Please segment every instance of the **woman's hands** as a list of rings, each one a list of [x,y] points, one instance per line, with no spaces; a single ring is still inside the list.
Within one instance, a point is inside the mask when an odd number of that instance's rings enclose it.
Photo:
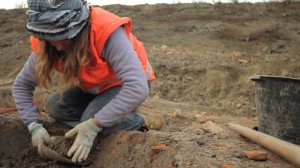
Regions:
[[[32,136],[32,142],[33,146],[37,147],[38,148],[38,152],[41,157],[46,158],[41,150],[41,146],[50,143],[50,139],[51,139],[47,131],[43,126],[43,125],[38,123],[34,123],[32,127],[29,130]]]
[[[35,123],[30,130],[29,130],[32,136],[32,142],[33,146],[38,147],[39,147],[40,144],[46,144],[50,142],[50,138],[48,133],[46,129],[44,128],[42,124],[36,123]]]
[[[90,119],[86,121],[79,124],[74,128],[65,134],[65,137],[69,138],[77,134],[77,136],[72,146],[68,152],[67,154],[69,157],[73,156],[72,159],[73,162],[81,162],[86,160],[90,152],[90,150],[93,144],[93,142],[98,133],[103,129],[98,126],[94,124],[95,120],[93,122],[93,119]]]

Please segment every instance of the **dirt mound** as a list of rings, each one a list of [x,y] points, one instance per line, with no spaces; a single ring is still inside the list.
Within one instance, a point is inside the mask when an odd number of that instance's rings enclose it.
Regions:
[[[296,167],[288,161],[229,130],[225,124],[232,122],[252,128],[257,125],[254,84],[249,77],[259,74],[300,78],[300,56],[299,41],[300,37],[299,18],[300,3],[288,1],[283,3],[233,4],[217,4],[213,5],[203,3],[124,6],[118,5],[103,7],[121,16],[130,16],[133,20],[133,32],[146,46],[151,64],[155,71],[157,79],[151,86],[151,94],[144,104],[162,113],[168,123],[161,131],[150,131],[146,133],[134,132],[116,132],[105,137],[98,136],[89,157],[91,163],[85,167],[214,167],[230,166],[235,167]],[[1,97],[0,108],[15,108],[11,93],[12,82],[22,67],[31,52],[27,33],[24,27],[26,18],[25,13],[26,9],[17,9],[13,10],[0,10],[0,93]],[[30,136],[26,128],[19,120],[17,112],[0,113],[0,167],[74,167],[74,166],[44,159],[39,156],[36,149],[32,147]],[[70,129],[63,125],[52,120],[45,110],[45,104],[48,98],[55,90],[55,85],[48,90],[38,89],[34,94],[34,101],[40,113],[41,120],[51,136],[61,136]],[[244,151],[260,150],[266,151],[269,159],[260,162],[249,159],[245,156]]]

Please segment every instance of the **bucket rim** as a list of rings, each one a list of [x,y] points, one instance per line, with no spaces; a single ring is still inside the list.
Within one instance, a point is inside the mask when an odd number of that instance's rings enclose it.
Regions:
[[[284,79],[293,80],[300,81],[300,78],[289,77],[283,76],[279,76],[265,75],[253,75],[250,79],[254,81],[257,80],[259,80],[265,78],[269,78],[280,79]]]

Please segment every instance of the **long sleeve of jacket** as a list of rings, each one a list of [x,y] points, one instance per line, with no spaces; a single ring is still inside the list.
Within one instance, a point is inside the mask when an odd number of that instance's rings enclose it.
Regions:
[[[32,52],[26,63],[24,64],[23,68],[17,76],[14,82],[13,87],[13,95],[16,106],[17,109],[24,124],[27,125],[33,122],[37,122],[38,118],[38,114],[34,104],[33,101],[33,93],[37,84],[36,81],[36,72],[35,67],[36,55]]]
[[[125,116],[131,112],[146,99],[149,93],[149,89],[147,80],[141,64],[138,57],[135,52],[125,33],[125,31],[121,26],[111,34],[109,38],[104,47],[103,54],[104,59],[105,59],[117,74],[119,80],[121,81],[122,87],[120,91],[114,99],[113,99],[97,113],[95,115],[96,120],[103,126],[108,127],[113,125],[122,120]]]

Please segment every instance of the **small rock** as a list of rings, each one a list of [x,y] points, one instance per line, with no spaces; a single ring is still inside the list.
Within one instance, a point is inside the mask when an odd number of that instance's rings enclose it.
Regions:
[[[243,107],[241,106],[244,104],[239,103],[238,105],[237,103],[237,108]]]
[[[151,161],[153,159],[155,155],[159,153],[160,151],[164,151],[168,149],[170,147],[166,146],[168,145],[162,144],[161,145],[153,146],[150,147],[150,155]]]
[[[239,151],[233,151],[232,156],[236,158],[240,158],[239,159],[243,158],[243,154]]]
[[[233,166],[227,163],[225,163],[220,167],[223,168],[233,168]]]
[[[198,118],[200,118],[204,116],[200,114],[196,114],[195,117]]]
[[[252,150],[254,151],[245,151],[243,152],[248,159],[259,161],[264,161],[268,159],[268,153],[264,151]]]
[[[212,121],[216,120],[220,118],[220,116],[216,115],[208,115],[200,118],[196,118],[196,121],[202,123],[206,123],[208,121]]]
[[[202,129],[207,133],[209,133],[216,134],[224,130],[218,126],[211,121],[207,121],[206,123],[202,125]]]
[[[249,62],[247,60],[239,59],[238,62],[242,64],[245,64]]]
[[[200,146],[205,145],[205,142],[201,140],[198,140],[196,143]]]
[[[241,57],[242,55],[242,53],[238,51],[235,51],[231,53],[231,56],[236,57]]]
[[[167,49],[169,47],[167,45],[163,45],[159,48],[163,49]]]

